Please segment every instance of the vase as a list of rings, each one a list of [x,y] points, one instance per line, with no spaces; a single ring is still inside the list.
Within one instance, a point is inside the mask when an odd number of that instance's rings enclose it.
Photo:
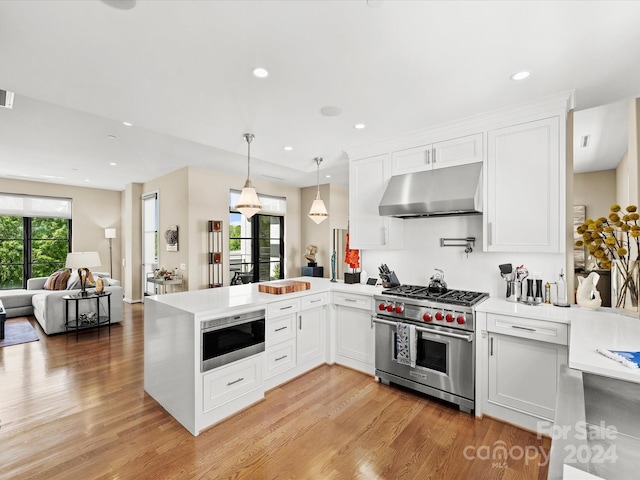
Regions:
[[[629,262],[628,270],[626,269],[616,261],[612,263],[611,274],[611,301],[613,307],[628,312],[640,315],[640,312],[638,300],[640,291],[640,280],[639,269],[640,265],[637,260]]]

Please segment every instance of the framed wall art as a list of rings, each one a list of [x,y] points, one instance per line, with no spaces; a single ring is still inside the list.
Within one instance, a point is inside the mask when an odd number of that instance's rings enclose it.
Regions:
[[[167,228],[164,235],[166,243],[166,251],[178,251],[178,225],[172,225]]]

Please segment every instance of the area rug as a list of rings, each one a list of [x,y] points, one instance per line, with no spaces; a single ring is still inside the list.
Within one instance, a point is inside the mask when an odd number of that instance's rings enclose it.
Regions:
[[[2,347],[24,343],[38,341],[39,337],[36,331],[27,319],[11,319],[6,321],[5,322],[5,338],[0,341],[0,347]]]

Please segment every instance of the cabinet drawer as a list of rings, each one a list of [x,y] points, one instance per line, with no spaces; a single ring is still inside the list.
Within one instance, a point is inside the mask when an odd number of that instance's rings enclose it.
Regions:
[[[247,393],[257,389],[262,388],[262,355],[260,354],[233,363],[227,366],[221,367],[203,375],[203,410],[207,411],[234,400]]]
[[[301,306],[301,310],[304,310],[321,306],[328,304],[328,293],[326,292],[316,294],[305,296],[300,298]]]
[[[267,350],[266,359],[266,378],[269,378],[296,366],[296,343],[295,339],[292,339]]]
[[[300,310],[300,298],[294,298],[276,302],[269,303],[267,307],[267,314],[268,318],[273,318],[279,316],[297,312]]]
[[[487,330],[491,332],[552,343],[563,345],[568,345],[568,328],[567,324],[534,319],[488,314],[487,317]]]
[[[333,292],[333,303],[336,305],[349,306],[347,307],[357,308],[365,310],[372,311],[373,307],[373,297],[368,295],[354,294],[342,292]]]
[[[296,313],[292,311],[292,313],[277,317],[267,320],[266,327],[266,340],[267,346],[274,345],[289,339],[295,338],[296,334],[295,326],[296,324]]]

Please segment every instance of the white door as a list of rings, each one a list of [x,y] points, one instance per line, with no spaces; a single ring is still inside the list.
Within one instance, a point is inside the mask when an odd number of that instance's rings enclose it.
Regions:
[[[318,365],[323,362],[324,345],[323,322],[325,307],[320,307],[307,310],[298,313],[297,338],[297,364],[301,365],[315,360]]]

